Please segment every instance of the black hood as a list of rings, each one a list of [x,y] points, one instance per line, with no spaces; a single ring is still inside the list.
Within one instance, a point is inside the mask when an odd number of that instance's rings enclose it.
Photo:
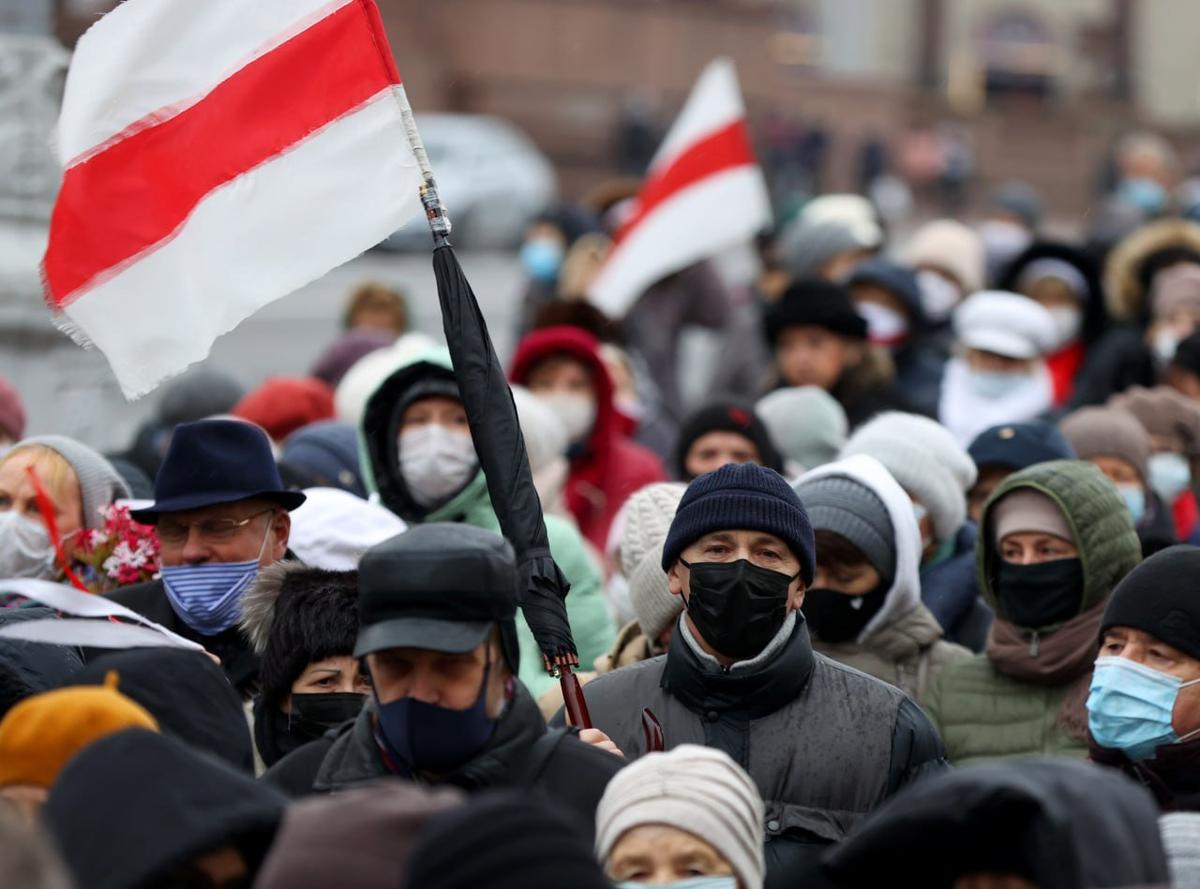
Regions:
[[[87,747],[66,766],[51,791],[42,814],[79,886],[89,889],[137,889],[155,884],[166,873],[204,853],[232,845],[240,849],[253,875],[265,856],[288,801],[274,789],[252,779],[170,737],[139,729],[115,734]]]
[[[1038,886],[1071,889],[1167,884],[1169,878],[1157,821],[1159,812],[1151,794],[1116,771],[1072,760],[1029,760],[965,768],[919,781],[879,808],[852,837],[825,855],[824,866],[837,887],[888,885],[902,872],[908,883],[934,889],[953,886],[959,875],[982,872],[1018,874]]]
[[[71,680],[71,684],[102,684],[107,673],[113,669],[118,673],[118,690],[146,708],[155,718],[164,733],[178,738],[195,748],[218,757],[237,769],[252,775],[254,769],[253,750],[249,728],[240,697],[230,684],[223,670],[208,657],[200,653],[169,648],[147,648],[107,654],[95,659]]]
[[[69,683],[72,677],[83,668],[83,660],[78,647],[57,645],[11,639],[0,639],[0,719],[14,705],[25,698]],[[22,621],[53,618],[56,614],[49,608],[39,607],[0,609],[0,626]]]

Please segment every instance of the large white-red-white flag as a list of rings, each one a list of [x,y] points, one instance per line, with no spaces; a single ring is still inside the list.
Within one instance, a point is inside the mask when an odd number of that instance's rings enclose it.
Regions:
[[[649,286],[691,264],[753,237],[772,225],[770,201],[763,174],[755,159],[746,121],[746,112],[732,61],[723,58],[712,61],[702,73],[681,112],[652,161],[632,213],[616,235],[613,249],[589,291],[590,301],[612,316],[621,316]]]
[[[134,398],[207,355],[214,340],[263,306],[297,289],[383,239],[420,210],[421,173],[406,134],[407,102],[374,0],[126,0],[82,36],[70,67],[58,131],[58,149],[65,171],[42,267],[46,298],[61,325],[78,340],[102,349],[126,395]]]

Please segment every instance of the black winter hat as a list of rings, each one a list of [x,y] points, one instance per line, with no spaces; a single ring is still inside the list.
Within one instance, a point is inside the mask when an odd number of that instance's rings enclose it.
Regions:
[[[514,623],[518,599],[516,561],[512,547],[501,535],[461,523],[428,523],[413,528],[368,550],[359,563],[358,579],[360,627],[354,653],[356,657],[391,648],[407,647],[455,653],[470,651],[485,641],[494,625],[500,625],[506,662],[515,675],[519,662]]]
[[[752,464],[729,464],[692,482],[683,495],[664,544],[662,567],[668,571],[686,547],[703,536],[712,532],[743,529],[760,531],[777,536],[787,544],[800,562],[802,576],[806,585],[811,585],[815,567],[815,545],[814,534],[804,506],[792,487],[774,470]]]
[[[232,845],[242,853],[252,874],[259,868],[282,817],[288,800],[275,789],[194,750],[167,735],[136,729],[114,734],[85,748],[70,761],[52,788],[42,814],[79,886],[91,889],[114,889],[177,884],[168,876],[191,863],[197,856]]]
[[[1059,430],[1053,425],[1037,421],[995,425],[978,435],[968,448],[968,453],[978,470],[988,466],[1002,467],[1017,471],[1042,462],[1077,459],[1075,451]]]
[[[1191,334],[1179,343],[1170,364],[1200,377],[1200,330]]]
[[[867,336],[867,323],[856,311],[848,289],[842,285],[822,280],[801,280],[792,284],[774,304],[768,307],[764,317],[764,327],[768,343],[773,347],[784,329],[796,326],[817,326],[853,339],[865,340]]]
[[[1110,628],[1118,626],[1140,630],[1194,658],[1200,659],[1200,598],[1196,595],[1194,579],[1200,574],[1200,548],[1188,545],[1176,545],[1158,552],[1133,569],[1116,587],[1106,608],[1101,624],[1101,635]]]
[[[686,459],[692,445],[701,437],[711,432],[722,431],[736,433],[751,441],[758,452],[761,464],[777,471],[782,471],[783,467],[781,458],[772,441],[765,425],[755,412],[752,406],[735,400],[713,402],[691,413],[684,421],[677,440],[675,458],[679,478],[687,479]]]
[[[524,889],[529,886],[575,887],[579,889],[610,889],[611,885],[605,877],[591,847],[566,811],[562,813],[540,798],[526,794],[500,793],[478,795],[465,804],[433,819],[422,829],[412,855],[405,885],[422,889],[473,889],[484,884],[492,889]]]

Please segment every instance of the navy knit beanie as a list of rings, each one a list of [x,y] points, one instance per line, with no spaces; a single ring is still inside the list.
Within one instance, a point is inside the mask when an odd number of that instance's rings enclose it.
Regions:
[[[703,536],[716,531],[739,530],[757,530],[777,536],[787,544],[800,562],[802,577],[806,585],[811,585],[815,568],[815,546],[813,530],[803,504],[790,485],[776,471],[754,464],[730,464],[695,479],[684,493],[664,544],[662,567],[668,571],[684,549]]]

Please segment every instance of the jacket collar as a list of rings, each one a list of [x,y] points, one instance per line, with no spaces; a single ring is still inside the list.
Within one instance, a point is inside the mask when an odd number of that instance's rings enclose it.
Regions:
[[[748,718],[760,718],[783,708],[801,693],[811,677],[815,660],[806,624],[801,616],[796,616],[791,634],[775,652],[760,661],[745,662],[745,668],[732,670],[713,669],[712,664],[701,659],[686,641],[670,646],[661,683],[662,688],[694,712],[717,711],[736,711]]]

